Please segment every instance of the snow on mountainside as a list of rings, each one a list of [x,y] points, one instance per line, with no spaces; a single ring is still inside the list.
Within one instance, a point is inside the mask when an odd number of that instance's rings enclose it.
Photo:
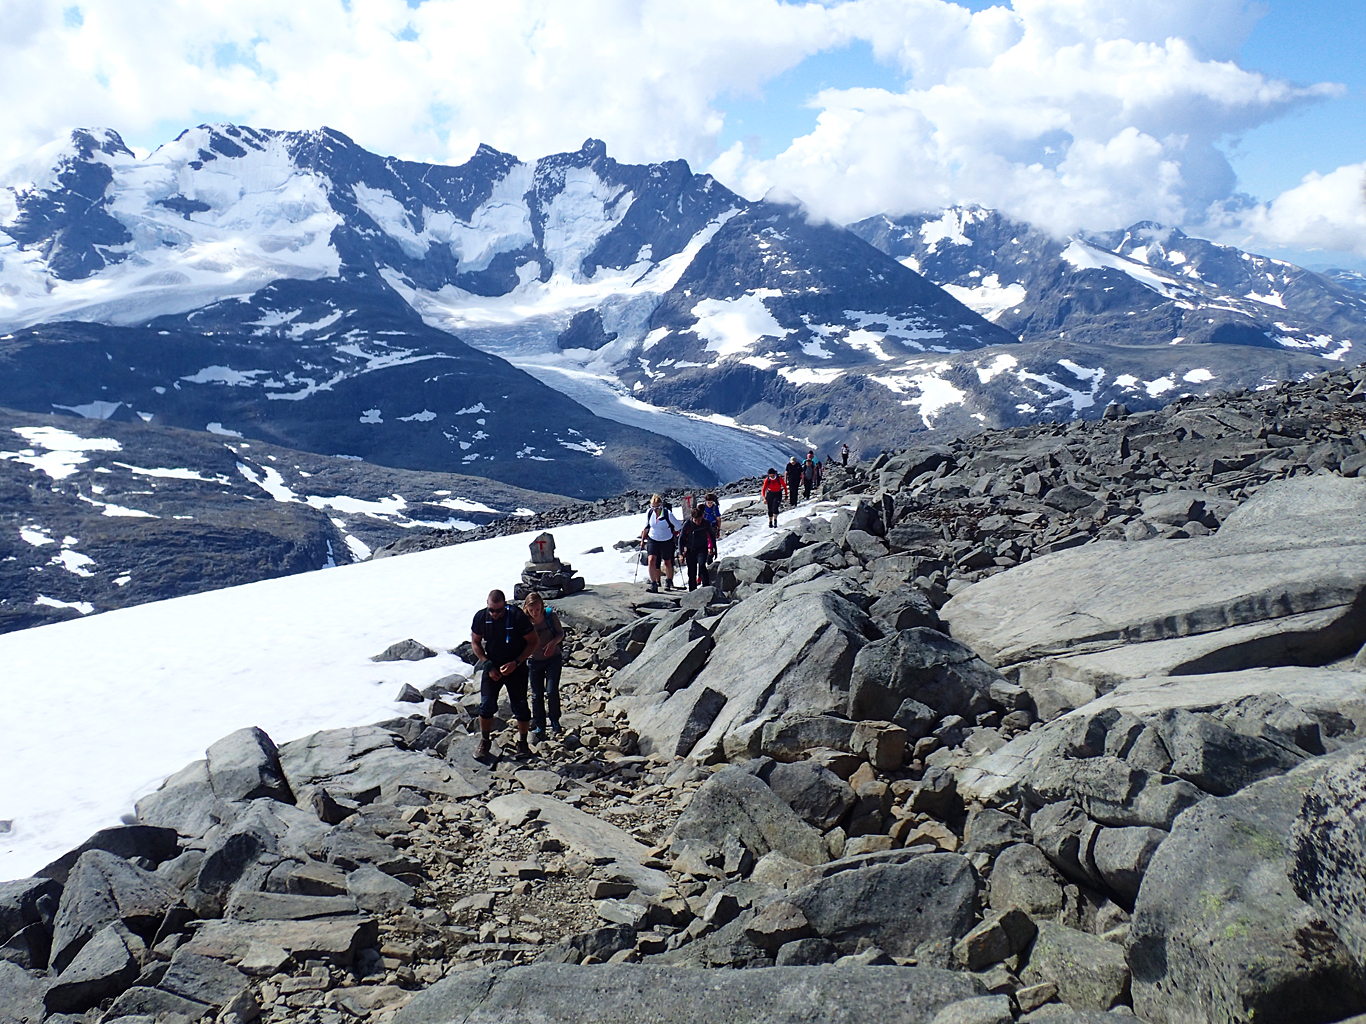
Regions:
[[[737,365],[782,371],[791,386],[831,382],[837,366],[887,366],[899,354],[960,351],[1013,340],[956,301],[837,226],[808,223],[801,211],[775,203],[750,203],[679,161],[646,166],[618,164],[598,141],[529,163],[486,147],[456,168],[376,157],[334,131],[272,132],[229,125],[192,129],[141,161],[110,131],[75,133],[69,143],[5,174],[8,207],[0,211],[0,324],[14,331],[67,319],[134,327],[227,300],[248,300],[281,279],[391,287],[428,322],[588,400],[595,413],[623,422],[650,423],[630,394],[671,405],[659,382],[677,376],[688,387],[702,365],[724,374]],[[706,404],[693,410],[714,422],[667,420],[652,425],[675,433],[722,475],[751,471],[785,452],[761,414],[748,434]],[[286,367],[237,366],[224,359],[214,363],[289,384]],[[340,337],[357,325],[298,319],[317,328],[314,338]],[[220,336],[281,325],[240,319],[231,328],[220,319]],[[581,346],[569,325],[586,313],[598,327]],[[337,386],[300,366],[293,378],[313,379],[319,391]],[[724,453],[728,437],[741,455]]]
[[[211,433],[160,428],[141,422],[79,420],[0,409],[0,633],[210,589],[363,560],[374,550],[423,527],[469,530],[495,519],[568,504],[564,497],[516,489],[476,477],[395,470],[352,459],[339,459]]]
[[[1366,354],[1366,298],[1329,278],[1280,261],[1222,246],[1147,222],[1123,230],[1059,239],[990,210],[957,207],[938,212],[893,218],[875,216],[850,227],[863,238],[943,287],[1027,343],[1061,338],[1084,343],[1135,345],[1224,344],[1286,349],[1354,363]]]

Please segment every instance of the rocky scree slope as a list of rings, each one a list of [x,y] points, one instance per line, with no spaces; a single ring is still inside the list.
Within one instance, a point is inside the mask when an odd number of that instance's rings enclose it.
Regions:
[[[657,596],[626,584],[597,587],[555,602],[568,627],[565,733],[539,744],[533,761],[472,761],[475,684],[461,673],[409,694],[413,716],[276,745],[258,729],[233,732],[137,806],[135,823],[101,833],[33,878],[0,887],[5,938],[0,978],[12,1014],[87,1013],[93,1019],[168,1012],[225,1020],[743,1020],[866,1019],[870,1000],[897,1021],[1339,1021],[1362,1012],[1360,844],[1366,685],[1362,630],[1366,493],[1351,454],[1324,460],[1336,440],[1359,452],[1362,373],[1343,371],[1305,383],[1090,424],[983,436],[949,450],[892,453],[827,479],[828,495],[749,555],[722,559],[717,587]],[[423,659],[429,650],[405,640],[377,657]]]
[[[397,470],[213,434],[111,419],[99,422],[0,410],[0,633],[95,612],[363,560],[374,549],[439,526],[448,531],[472,531],[483,523],[505,518],[524,524],[531,509],[562,506],[566,497],[521,490],[476,477]]]

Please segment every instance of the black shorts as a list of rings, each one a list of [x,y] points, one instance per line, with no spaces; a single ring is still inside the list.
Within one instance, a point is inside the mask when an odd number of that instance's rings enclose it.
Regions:
[[[648,539],[648,554],[659,558],[664,561],[672,561],[675,556],[675,542],[672,538],[668,540],[662,540]]]
[[[770,516],[776,516],[779,512],[782,500],[782,493],[770,491],[766,493],[766,498],[768,510]]]
[[[513,673],[499,680],[492,680],[486,668],[481,680],[481,697],[479,712],[482,718],[492,718],[497,715],[499,692],[505,687],[516,720],[520,722],[528,722],[532,718],[527,699],[528,679],[528,668],[524,662]]]

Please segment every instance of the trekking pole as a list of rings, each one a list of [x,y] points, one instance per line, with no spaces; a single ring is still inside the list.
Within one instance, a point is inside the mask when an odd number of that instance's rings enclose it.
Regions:
[[[638,581],[638,573],[641,562],[640,556],[645,552],[645,540],[642,536],[640,549],[634,559],[635,563],[635,567],[633,573],[633,585]]]

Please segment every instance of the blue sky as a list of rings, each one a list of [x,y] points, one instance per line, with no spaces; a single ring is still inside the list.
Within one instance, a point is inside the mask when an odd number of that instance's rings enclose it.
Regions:
[[[1265,201],[1297,185],[1311,170],[1326,174],[1343,165],[1366,160],[1366,3],[1361,0],[1270,0],[1239,54],[1239,64],[1245,69],[1306,85],[1326,81],[1346,85],[1347,94],[1292,111],[1275,121],[1230,138],[1222,147],[1238,177],[1238,190]],[[725,127],[718,139],[722,150],[737,142],[760,158],[771,159],[815,127],[818,111],[807,105],[812,96],[827,88],[875,87],[899,92],[905,81],[896,68],[876,60],[868,42],[857,41],[847,46],[812,56],[765,84],[761,95],[722,96],[717,105],[726,112]],[[994,5],[990,2],[959,0],[959,5],[979,12]]]

